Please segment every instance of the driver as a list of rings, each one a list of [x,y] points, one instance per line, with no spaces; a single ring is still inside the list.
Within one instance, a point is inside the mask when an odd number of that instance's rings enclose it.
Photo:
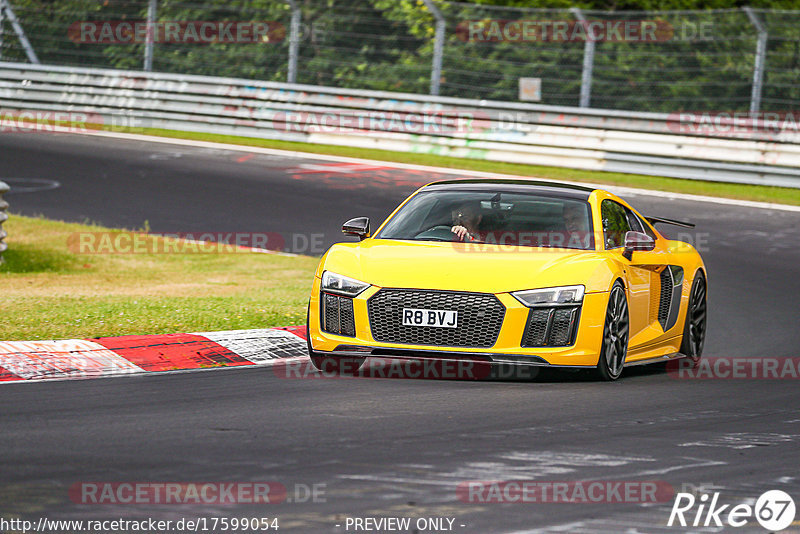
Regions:
[[[478,229],[483,217],[480,211],[480,206],[478,201],[466,201],[456,206],[451,212],[453,226],[450,231],[457,237],[459,241],[473,241],[480,238]]]

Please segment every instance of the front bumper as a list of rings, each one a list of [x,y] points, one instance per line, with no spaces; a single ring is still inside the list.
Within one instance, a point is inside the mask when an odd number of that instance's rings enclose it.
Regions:
[[[530,365],[576,367],[594,367],[598,362],[608,297],[608,293],[587,293],[584,297],[574,344],[566,347],[522,347],[522,340],[528,318],[529,309],[508,293],[494,294],[506,309],[501,328],[494,345],[488,348],[474,348],[392,343],[379,342],[373,338],[370,326],[367,301],[381,289],[374,285],[352,300],[355,323],[355,336],[333,334],[322,330],[320,316],[320,279],[315,277],[310,300],[309,327],[309,339],[314,352],[334,356],[377,356],[403,358],[444,359]]]

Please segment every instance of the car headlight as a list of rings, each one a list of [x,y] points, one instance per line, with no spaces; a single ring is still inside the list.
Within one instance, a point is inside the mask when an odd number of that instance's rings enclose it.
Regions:
[[[322,290],[331,293],[350,297],[354,297],[358,295],[368,288],[370,284],[328,271],[325,271],[322,276]]]
[[[567,286],[519,291],[510,294],[527,307],[563,305],[574,305],[582,303],[585,290],[584,285],[576,285],[572,286]]]

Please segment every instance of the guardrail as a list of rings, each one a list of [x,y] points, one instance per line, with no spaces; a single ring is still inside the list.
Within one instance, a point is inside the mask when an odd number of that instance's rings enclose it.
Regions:
[[[800,188],[800,133],[779,121],[752,123],[735,119],[719,120],[709,129],[708,116],[627,112],[372,91],[200,76],[36,65],[0,62],[0,109],[86,114],[86,120],[115,128],[144,127],[424,153],[538,165]]]
[[[4,182],[0,181],[0,263],[3,263],[2,253],[7,249],[7,244],[3,241],[8,234],[3,228],[3,224],[8,218],[7,209],[9,206],[7,202],[3,199],[3,195],[9,191],[10,187]]]

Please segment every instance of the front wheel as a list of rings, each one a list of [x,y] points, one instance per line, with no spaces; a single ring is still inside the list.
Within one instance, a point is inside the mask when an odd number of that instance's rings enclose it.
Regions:
[[[310,304],[307,311],[306,332],[307,346],[310,359],[313,364],[319,371],[337,375],[353,375],[358,371],[365,361],[366,357],[340,357],[328,356],[319,353],[313,350],[310,339],[309,319],[310,317]]]
[[[629,317],[627,301],[624,289],[620,282],[616,282],[610,291],[608,305],[605,320],[601,350],[596,372],[601,380],[612,381],[618,379],[622,372],[627,354],[629,335]]]
[[[706,284],[705,279],[702,273],[698,273],[693,282],[691,290],[685,322],[680,352],[690,359],[695,366],[700,361],[702,354],[704,344],[706,329],[706,314],[707,310],[706,295]]]

